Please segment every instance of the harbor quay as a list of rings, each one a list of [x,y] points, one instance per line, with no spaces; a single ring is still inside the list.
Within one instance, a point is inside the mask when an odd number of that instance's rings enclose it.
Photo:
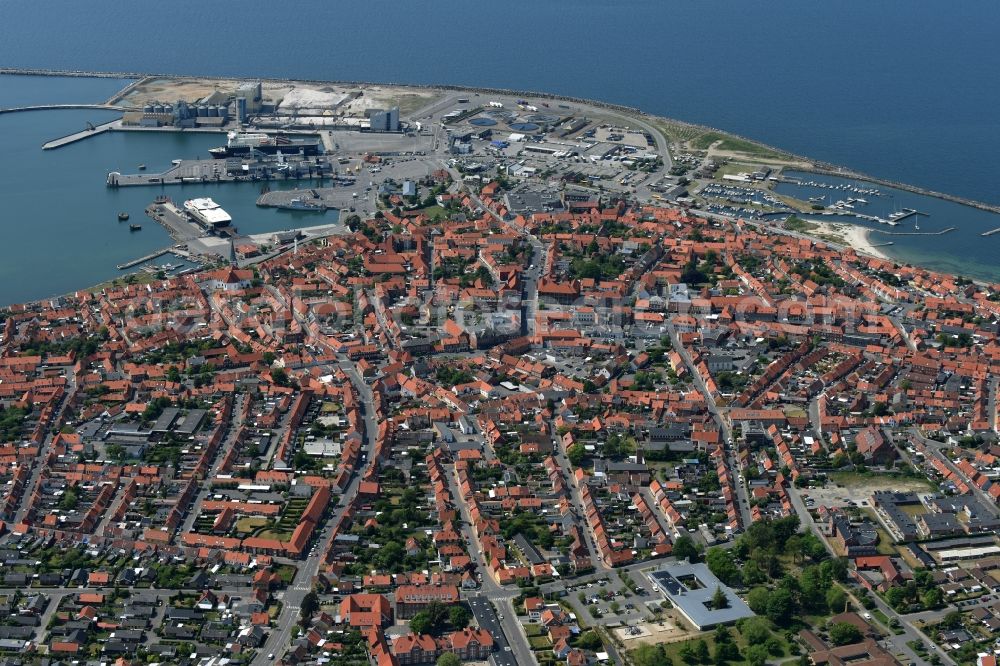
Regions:
[[[303,156],[287,157],[280,155],[271,157],[261,156],[245,159],[237,158],[194,160],[175,160],[170,169],[161,173],[147,173],[125,174],[116,171],[108,173],[106,181],[108,187],[152,186],[207,183],[282,180],[299,180],[331,178],[336,174],[336,167],[323,157],[308,158]]]

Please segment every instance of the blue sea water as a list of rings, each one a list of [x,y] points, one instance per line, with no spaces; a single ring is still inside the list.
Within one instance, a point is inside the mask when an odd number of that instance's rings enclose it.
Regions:
[[[723,0],[508,0],[500,4],[466,0],[339,2],[312,0],[290,3],[250,0],[240,3],[175,0],[168,5],[130,0],[0,1],[0,65],[123,71],[481,85],[541,90],[617,102],[659,114],[723,128],[802,154],[885,177],[1000,204],[1000,76],[1000,54],[995,37],[1000,29],[1000,4],[992,0],[968,0],[958,3],[882,0],[735,2]]]
[[[90,110],[56,110],[0,114],[0,135],[5,139],[0,165],[0,304],[32,300],[85,288],[120,275],[116,266],[173,244],[166,231],[143,213],[156,196],[163,193],[176,201],[198,196],[211,196],[231,214],[240,232],[250,234],[334,222],[337,215],[259,208],[254,204],[261,187],[256,183],[216,183],[146,187],[106,188],[107,172],[135,173],[142,162],[150,173],[165,171],[178,158],[206,158],[208,149],[226,141],[220,134],[111,132],[54,150],[44,151],[40,148],[45,141],[81,130],[90,122],[96,125],[121,115],[113,112]],[[128,82],[112,79],[5,76],[0,77],[0,108],[49,103],[94,103],[103,101]],[[295,181],[275,181],[271,188],[295,187]],[[171,254],[152,263],[180,263]],[[129,223],[118,221],[118,212],[128,212]],[[141,231],[130,231],[129,224],[141,224]]]
[[[915,194],[908,191],[835,177],[790,171],[783,174],[792,179],[799,179],[802,184],[782,183],[776,186],[775,191],[805,201],[815,197],[828,206],[842,200],[859,199],[839,215],[801,214],[803,218],[831,222],[846,222],[870,229],[869,240],[882,252],[898,261],[919,265],[930,269],[988,281],[1000,280],[1000,264],[996,261],[1000,253],[1000,234],[984,237],[980,234],[1000,227],[1000,215],[930,196]],[[895,226],[855,217],[855,213],[887,220],[905,209],[920,211],[918,215],[900,219]],[[864,189],[863,194],[818,185],[823,184],[834,187],[841,185]],[[873,188],[878,194],[868,194]]]
[[[176,0],[168,5],[120,0],[0,1],[0,66],[91,70],[460,84],[541,90],[620,103],[658,114],[722,128],[795,152],[879,176],[1000,204],[1000,76],[1000,53],[994,37],[1000,27],[1000,4],[984,0],[955,3],[916,3],[899,0],[820,2],[777,0],[767,3],[649,0],[514,0],[496,4],[467,0],[277,3],[254,0],[238,3]],[[0,160],[0,188],[38,202],[66,198],[77,203],[59,208],[59,216],[106,218],[119,202],[98,204],[84,196],[83,186],[68,193],[59,181],[62,159],[77,164],[81,157],[45,156],[43,173],[6,165],[13,156],[103,115],[92,112],[55,112],[32,119],[0,118],[7,150]],[[10,286],[9,256],[0,255],[0,303],[45,295],[84,284],[114,257],[131,258],[137,248],[161,245],[143,231],[142,238],[109,240],[103,249],[78,246],[78,256],[57,249],[31,256],[32,261],[53,257],[67,265],[61,276],[44,276],[38,284]],[[115,82],[48,82],[23,84],[1,77],[0,102],[96,101],[110,94]],[[81,152],[99,180],[116,155],[115,142],[133,140],[109,135],[66,150]],[[24,239],[38,237],[37,226],[54,224],[49,215],[0,212],[5,234],[14,218]],[[143,160],[171,159],[187,145],[149,145]],[[68,279],[81,263],[91,266]],[[986,260],[986,272],[998,262]]]

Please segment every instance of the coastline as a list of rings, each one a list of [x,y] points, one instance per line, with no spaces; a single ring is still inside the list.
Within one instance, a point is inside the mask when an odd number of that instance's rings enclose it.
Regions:
[[[810,229],[799,232],[804,235],[814,237],[820,240],[850,247],[860,253],[886,260],[893,261],[894,259],[872,243],[870,238],[871,230],[863,226],[842,222],[831,222],[807,218],[803,218],[808,224],[812,225]]]
[[[730,131],[701,124],[653,114],[637,108],[605,101],[541,91],[447,84],[424,84],[383,81],[347,81],[281,77],[260,77],[259,81],[364,86],[381,86],[443,91],[472,92],[539,98],[585,104],[615,112],[629,114],[640,120],[671,123],[700,131],[719,133],[740,141],[745,141],[782,156],[791,161],[809,163],[795,166],[796,170],[859,180],[912,192],[1000,214],[1000,205],[941,192],[920,186],[870,175],[851,168],[797,154]],[[132,79],[131,83],[104,102],[109,104],[118,99],[130,89],[148,79],[186,79],[223,80],[227,77],[186,74],[167,74],[147,72],[110,72],[32,68],[0,67],[0,76],[33,76]],[[656,128],[663,134],[662,128]]]
[[[847,238],[848,242],[853,248],[859,252],[871,255],[883,259],[889,260],[890,257],[871,243],[871,230],[859,225],[848,225]]]
[[[966,200],[904,184],[878,179],[847,169],[796,155],[729,132],[687,122],[649,114],[639,109],[605,102],[549,93],[454,85],[384,83],[368,84],[357,82],[313,81],[306,79],[283,79],[263,78],[262,81],[286,81],[397,87],[435,91],[475,91],[564,101],[584,104],[607,110],[612,114],[630,117],[649,129],[652,136],[665,140],[671,153],[686,148],[677,148],[678,139],[662,127],[662,122],[718,133],[727,137],[746,141],[754,146],[774,151],[788,158],[807,162],[784,167],[794,170],[854,179],[865,182],[890,186],[990,212],[997,212],[996,207],[989,204]],[[910,263],[905,259],[895,257],[891,243],[873,242],[870,228],[845,222],[831,222],[810,218],[811,229],[801,234],[836,245],[852,247],[859,253],[885,260]],[[0,75],[132,79],[128,84],[103,103],[118,102],[129,91],[150,78],[173,80],[182,79],[196,79],[200,81],[228,80],[227,77],[167,75],[105,72],[63,72],[57,71],[0,69]],[[148,131],[152,128],[126,128],[130,131]],[[753,158],[754,153],[746,152],[746,158]],[[162,132],[177,130],[156,129]],[[217,130],[193,130],[211,132]],[[779,174],[783,168],[778,166]]]

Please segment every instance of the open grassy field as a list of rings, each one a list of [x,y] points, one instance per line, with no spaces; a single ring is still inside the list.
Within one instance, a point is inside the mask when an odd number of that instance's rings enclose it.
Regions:
[[[258,516],[246,516],[236,521],[235,530],[239,533],[247,534],[251,533],[255,530],[268,524],[268,520],[266,518]]]
[[[83,291],[91,293],[96,293],[105,289],[121,287],[132,284],[139,285],[149,284],[158,280],[155,274],[144,271],[137,271],[106,281],[85,289]]]
[[[712,131],[705,131],[689,141],[689,147],[698,150],[707,150],[711,148],[724,152],[740,153],[762,159],[777,160],[786,159],[790,157],[787,153],[778,151],[757,143],[720,132]]]
[[[928,492],[934,490],[933,485],[925,478],[912,477],[894,473],[861,473],[844,471],[842,472],[833,472],[829,476],[832,481],[848,490],[858,493],[863,493],[867,496],[876,490],[884,489],[889,486],[898,491]]]

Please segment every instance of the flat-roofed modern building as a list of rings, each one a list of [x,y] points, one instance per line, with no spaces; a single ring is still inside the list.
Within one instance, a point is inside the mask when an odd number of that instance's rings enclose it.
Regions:
[[[703,564],[678,563],[665,565],[659,569],[649,574],[650,578],[665,594],[672,603],[697,630],[702,631],[718,625],[729,624],[746,617],[754,616],[753,611],[735,593],[732,589],[725,585]],[[716,609],[712,607],[712,598],[717,588],[721,589],[726,597],[728,604],[726,608]]]

